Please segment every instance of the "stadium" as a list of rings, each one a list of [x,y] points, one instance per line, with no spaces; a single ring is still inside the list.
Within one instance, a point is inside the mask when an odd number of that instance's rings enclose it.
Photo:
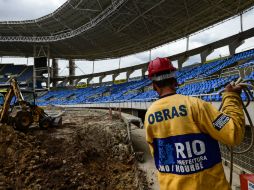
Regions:
[[[210,103],[218,109],[222,103],[222,97],[220,93],[226,85],[240,77],[246,81],[254,80],[254,45],[244,49],[238,48],[254,36],[254,26],[244,29],[244,14],[253,15],[254,2],[252,0],[236,1],[183,0],[177,1],[167,0],[142,1],[138,0],[68,0],[50,14],[35,19],[19,21],[0,21],[0,99],[1,105],[0,144],[0,189],[145,189],[159,189],[154,162],[146,142],[144,123],[147,110],[160,97],[152,86],[153,81],[148,77],[148,64],[155,58],[162,56],[154,54],[152,59],[152,51],[166,44],[184,40],[184,47],[182,51],[172,51],[165,56],[178,68],[175,75],[179,86],[175,93],[198,98]],[[235,148],[235,153],[232,162],[232,154],[224,144],[219,145],[227,181],[233,174],[232,190],[245,189],[254,184],[254,150],[253,146],[254,132],[251,119],[254,119],[253,89],[249,88],[241,94],[241,98],[247,105],[245,136],[243,142]],[[23,121],[19,115],[11,116],[16,107],[23,107],[23,102],[41,107],[51,117],[61,116],[62,124],[51,128],[44,123],[38,125],[44,129],[38,130],[35,125],[25,131],[13,130],[12,123],[18,128],[18,123]],[[239,32],[196,47],[190,47],[190,37],[236,18],[239,19]],[[122,58],[146,52],[146,61],[132,64],[121,68]],[[32,60],[32,64],[5,63],[5,59],[23,58]],[[219,48],[227,48],[229,54],[208,59],[210,55]],[[83,65],[84,72],[77,74],[78,69],[77,62],[88,61],[91,74],[85,70],[87,66]],[[108,70],[96,71],[95,66],[102,61],[106,62]],[[63,59],[67,64],[67,74],[63,76],[60,72]],[[199,56],[199,61],[190,61],[192,56]],[[13,121],[9,122],[9,114]],[[13,77],[16,82],[14,86]],[[8,96],[12,97],[7,101]]]

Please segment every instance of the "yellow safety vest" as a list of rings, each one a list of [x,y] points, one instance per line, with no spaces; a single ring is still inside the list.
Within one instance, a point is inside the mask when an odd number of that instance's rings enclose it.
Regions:
[[[197,98],[180,95],[176,94],[162,98],[153,103],[148,110],[145,117],[146,139],[150,146],[151,152],[154,158],[155,164],[158,171],[158,177],[161,190],[227,190],[231,189],[228,182],[226,180],[222,164],[218,141],[227,145],[236,145],[240,143],[244,137],[245,121],[240,98],[238,94],[231,92],[227,92],[223,94],[224,105],[221,112],[209,103]]]

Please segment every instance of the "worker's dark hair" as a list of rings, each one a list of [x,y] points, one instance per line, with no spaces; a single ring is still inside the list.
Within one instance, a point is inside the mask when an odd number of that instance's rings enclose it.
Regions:
[[[165,79],[160,81],[152,81],[160,88],[169,87],[173,87],[177,86],[177,82],[176,78],[167,78],[169,79]]]

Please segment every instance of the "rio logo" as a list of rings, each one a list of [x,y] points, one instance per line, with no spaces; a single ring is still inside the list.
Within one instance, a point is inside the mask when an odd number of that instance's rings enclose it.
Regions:
[[[191,158],[194,156],[198,156],[202,155],[206,152],[205,143],[203,141],[199,140],[195,140],[191,142],[189,141],[188,141],[184,143],[175,143],[175,147],[177,156],[178,159],[182,159]]]

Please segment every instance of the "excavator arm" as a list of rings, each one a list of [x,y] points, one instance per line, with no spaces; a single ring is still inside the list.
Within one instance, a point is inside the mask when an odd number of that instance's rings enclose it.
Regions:
[[[8,114],[8,109],[9,111],[11,101],[14,95],[14,91],[11,85],[10,87],[5,95],[4,99],[4,103],[1,110],[0,119],[0,123],[5,123],[7,122]]]
[[[10,86],[6,94],[4,99],[4,103],[0,114],[0,123],[4,123],[11,124],[16,128],[20,130],[26,130],[31,124],[32,123],[38,123],[41,128],[47,128],[50,126],[60,126],[62,123],[62,118],[61,116],[53,117],[47,115],[42,108],[41,108],[36,105],[32,105],[25,101],[22,94],[17,81],[14,77],[10,82]],[[17,100],[19,105],[18,107],[18,111],[14,112],[13,110],[10,114],[9,110],[11,102],[11,101],[14,96],[15,96]]]
[[[18,83],[16,79],[12,78],[10,82],[10,86],[4,98],[4,102],[0,115],[0,123],[8,123],[9,117],[9,110],[12,98],[15,96],[16,98],[17,99],[22,111],[18,112],[15,118],[16,120],[16,125],[24,126],[27,127],[31,122],[30,115],[28,111],[27,110],[27,104],[24,100],[23,96],[21,93]]]

